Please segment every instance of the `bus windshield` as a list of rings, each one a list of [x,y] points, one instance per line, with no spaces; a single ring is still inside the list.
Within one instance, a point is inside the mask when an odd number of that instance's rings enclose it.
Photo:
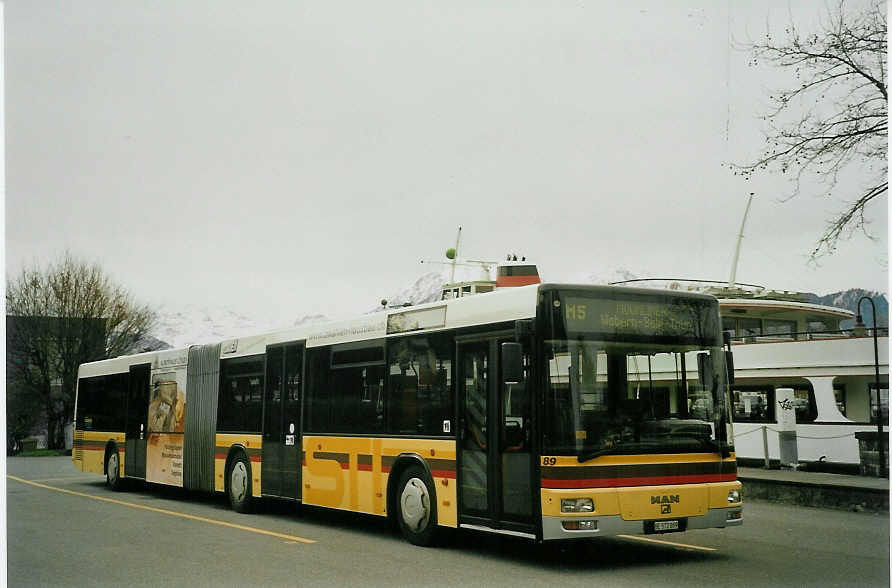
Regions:
[[[703,296],[687,296],[676,293],[618,289],[607,293],[570,288],[553,290],[548,304],[551,330],[544,346],[547,376],[545,450],[556,455],[576,455],[582,461],[606,454],[638,454],[700,452],[728,453],[728,383],[716,299]]]
[[[553,340],[545,343],[549,377],[546,398],[546,451],[558,455],[577,455],[580,462],[602,455],[613,454],[712,452],[727,454],[727,385],[723,350],[718,346],[703,348],[692,346],[591,341],[581,338],[574,340]]]

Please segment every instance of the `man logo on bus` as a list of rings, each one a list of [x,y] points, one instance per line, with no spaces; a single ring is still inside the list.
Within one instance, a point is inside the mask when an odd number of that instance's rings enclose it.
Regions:
[[[651,504],[660,504],[661,514],[671,514],[671,504],[680,502],[680,495],[665,495],[659,496],[651,496]]]
[[[680,502],[680,495],[665,495],[659,496],[651,496],[651,504],[671,504]]]

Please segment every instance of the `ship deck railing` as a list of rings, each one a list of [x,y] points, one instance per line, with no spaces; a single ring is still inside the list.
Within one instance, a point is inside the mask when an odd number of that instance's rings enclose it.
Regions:
[[[851,339],[858,338],[873,337],[874,327],[861,329],[855,328],[831,331],[814,331],[752,335],[740,335],[731,337],[731,342],[736,344],[747,343],[771,343],[805,341]],[[876,327],[877,337],[888,337],[889,327]]]

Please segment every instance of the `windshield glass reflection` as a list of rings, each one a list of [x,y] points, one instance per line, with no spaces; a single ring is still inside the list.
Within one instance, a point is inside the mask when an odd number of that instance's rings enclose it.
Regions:
[[[589,341],[580,339],[547,341],[548,380],[545,439],[546,451],[553,454],[576,455],[582,461],[609,454],[704,452],[727,453],[727,389],[723,351],[718,347],[699,348],[694,346],[650,345]]]

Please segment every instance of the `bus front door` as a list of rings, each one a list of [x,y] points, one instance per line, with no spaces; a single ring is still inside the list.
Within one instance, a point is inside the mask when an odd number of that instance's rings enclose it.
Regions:
[[[492,338],[484,340],[463,341],[458,344],[458,379],[460,414],[458,446],[460,523],[471,527],[478,526],[496,530],[534,534],[532,468],[530,403],[527,368],[523,382],[507,384],[502,382],[498,352],[500,343],[514,339]],[[529,360],[525,358],[524,365],[529,366]]]
[[[124,464],[125,476],[144,479],[146,474],[146,454],[148,431],[147,432],[150,389],[150,380],[151,364],[146,364],[130,366],[129,373],[127,396],[127,416],[125,434],[125,445]]]
[[[303,350],[301,345],[268,346],[266,356],[266,371],[264,401],[264,425],[262,451],[261,494],[294,499],[300,498],[300,405],[302,362]]]

